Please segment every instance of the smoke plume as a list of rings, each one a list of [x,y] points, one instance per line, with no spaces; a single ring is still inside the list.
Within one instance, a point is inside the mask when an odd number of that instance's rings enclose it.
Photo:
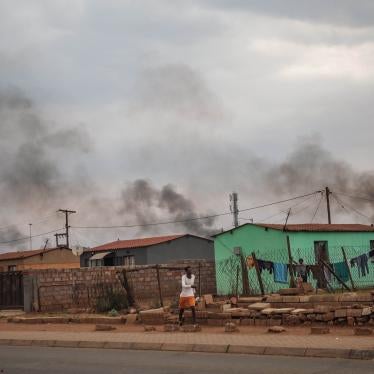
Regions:
[[[154,186],[151,182],[143,179],[139,179],[128,184],[122,192],[122,202],[123,206],[120,210],[120,214],[130,215],[130,217],[135,217],[138,224],[143,225],[154,222],[171,221],[184,221],[196,217],[208,215],[208,213],[202,214],[196,210],[194,203],[189,199],[179,192],[177,192],[174,186],[170,184],[165,185],[159,189]],[[176,225],[181,229],[189,233],[200,235],[208,236],[217,231],[213,226],[215,220],[211,218],[207,219],[181,222]],[[141,232],[157,232],[160,228],[157,226],[145,226],[141,228]]]

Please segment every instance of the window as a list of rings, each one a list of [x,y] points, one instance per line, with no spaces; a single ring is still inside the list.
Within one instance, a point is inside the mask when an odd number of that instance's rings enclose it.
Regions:
[[[374,240],[370,240],[370,250],[373,250],[374,248]]]
[[[134,267],[135,265],[135,260],[134,256],[130,255],[132,256],[124,256],[123,259],[123,265],[127,267]]]
[[[11,272],[17,271],[16,270],[16,265],[9,265],[8,267],[8,271]]]
[[[123,257],[119,256],[121,257],[115,257],[114,260],[114,266],[122,266],[124,261]]]

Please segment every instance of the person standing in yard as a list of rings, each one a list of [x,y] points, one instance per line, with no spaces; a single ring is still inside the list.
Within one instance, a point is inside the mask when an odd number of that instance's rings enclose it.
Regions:
[[[182,325],[183,323],[183,315],[185,309],[190,308],[192,313],[193,324],[196,325],[196,321],[195,302],[196,304],[195,295],[195,290],[196,286],[194,284],[195,277],[192,273],[192,270],[190,266],[185,267],[185,273],[182,277],[182,290],[180,295],[179,304],[179,324]]]

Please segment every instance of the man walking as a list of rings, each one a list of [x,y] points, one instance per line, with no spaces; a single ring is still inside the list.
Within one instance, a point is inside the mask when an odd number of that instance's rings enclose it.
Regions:
[[[182,277],[182,291],[180,295],[179,304],[179,324],[182,325],[183,323],[183,316],[185,308],[190,308],[192,313],[193,324],[196,325],[195,298],[195,290],[196,286],[194,284],[195,277],[192,273],[192,270],[190,266],[185,267],[185,273]]]

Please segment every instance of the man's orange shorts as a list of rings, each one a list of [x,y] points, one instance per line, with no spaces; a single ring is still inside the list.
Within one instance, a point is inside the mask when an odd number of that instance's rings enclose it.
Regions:
[[[195,305],[195,297],[191,296],[192,297],[180,297],[179,302],[179,307],[180,309],[184,309],[192,307],[196,306]]]

